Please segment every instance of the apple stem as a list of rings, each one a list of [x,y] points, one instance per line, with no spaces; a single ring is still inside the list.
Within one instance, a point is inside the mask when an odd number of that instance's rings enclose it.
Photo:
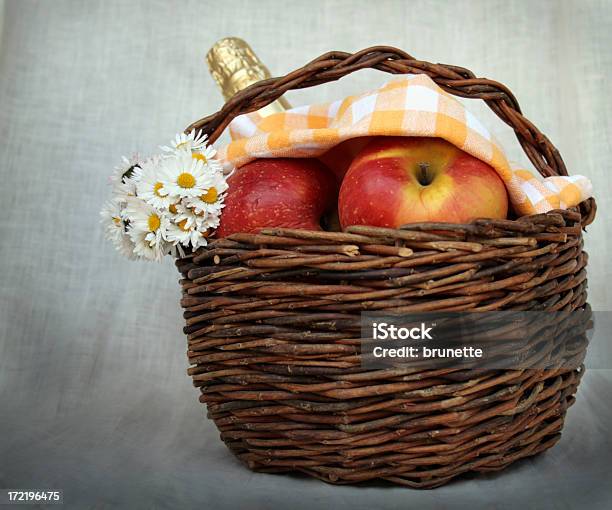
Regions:
[[[426,186],[430,184],[433,180],[433,176],[430,171],[430,167],[428,163],[422,162],[419,165],[419,171],[418,180],[421,185]]]

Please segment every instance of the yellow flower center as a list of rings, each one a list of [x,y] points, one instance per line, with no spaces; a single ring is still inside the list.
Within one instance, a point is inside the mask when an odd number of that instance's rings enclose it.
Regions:
[[[170,204],[169,207],[169,211],[173,214],[177,214],[177,209],[175,204]]]
[[[160,182],[156,182],[154,186],[153,191],[155,195],[161,198],[163,198],[163,194],[162,196],[159,191],[163,186],[164,185]]]
[[[190,173],[184,172],[179,175],[176,182],[181,188],[185,188],[187,189],[192,188],[196,185],[196,180],[194,176]]]
[[[116,224],[119,225],[121,223],[121,219],[118,217],[112,217],[112,221]]]
[[[207,163],[207,159],[204,154],[195,152],[197,153],[195,153],[192,154],[192,158],[196,160],[199,160],[206,164]]]
[[[188,233],[189,229],[187,226],[187,219],[184,219],[178,223],[179,228],[184,231]]]
[[[160,227],[161,223],[160,219],[158,215],[154,213],[152,213],[148,218],[148,225],[149,229],[151,232],[155,232]]]
[[[218,197],[218,193],[215,187],[210,187],[205,194],[201,195],[200,198],[203,202],[210,204],[212,204],[216,202]]]

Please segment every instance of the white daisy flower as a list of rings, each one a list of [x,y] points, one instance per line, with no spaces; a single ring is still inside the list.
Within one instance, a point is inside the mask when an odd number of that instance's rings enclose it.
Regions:
[[[129,232],[136,244],[142,233],[144,238],[153,245],[158,246],[162,245],[166,238],[169,220],[166,214],[140,199],[132,198],[128,202],[125,212],[125,216],[129,221]]]
[[[110,201],[105,203],[101,211],[101,220],[105,229],[105,237],[112,242],[116,249],[123,255],[131,259],[136,259],[134,251],[134,244],[128,234],[126,222],[123,218],[123,211],[116,202]]]
[[[194,250],[207,244],[207,238],[212,229],[206,213],[198,213],[192,208],[187,206],[182,202],[176,205],[177,213],[173,216],[172,221],[168,229],[168,240],[176,244],[180,243],[186,246],[191,245]]]
[[[190,227],[200,228],[203,220],[203,215],[198,215],[192,207],[189,207],[182,201],[175,205],[174,209],[175,213],[172,217],[172,222],[176,224],[183,222],[185,227],[192,228]]]
[[[168,228],[168,241],[172,242],[174,245],[181,244],[186,247],[191,245],[196,250],[198,247],[206,245],[206,239],[205,234],[198,229],[196,223],[195,223],[188,227],[187,219],[183,219],[177,223],[171,223]]]
[[[204,146],[196,150],[193,150],[191,155],[193,159],[197,159],[210,166],[214,169],[218,166],[220,169],[221,165],[215,158],[216,154],[216,150],[211,146]]]
[[[188,198],[187,201],[189,205],[195,209],[198,214],[204,212],[210,215],[219,215],[223,206],[224,193],[228,189],[228,185],[224,176],[220,173],[214,173],[209,174],[208,186],[202,194]]]
[[[121,164],[115,167],[114,171],[110,178],[110,181],[113,188],[113,195],[115,200],[120,201],[125,201],[130,196],[134,196],[136,192],[136,181],[134,178],[135,171],[139,168],[142,163],[140,156],[137,153],[128,158],[123,155]]]
[[[217,173],[223,173],[223,168],[221,162],[215,158],[217,153],[215,149],[211,146],[205,146],[196,151],[184,150],[179,150],[175,151],[174,156],[189,159],[190,156],[192,159],[201,161],[206,167],[206,172]]]
[[[132,239],[128,233],[121,238],[120,243],[115,245],[116,249],[121,255],[126,257],[130,260],[137,260],[138,256],[135,251],[135,245]]]
[[[200,160],[191,158],[191,155],[183,153],[163,160],[161,172],[163,187],[159,189],[160,193],[164,193],[172,197],[178,197],[182,198],[191,197],[196,197],[203,194],[206,189],[210,186],[210,178],[212,174],[206,171],[206,165]]]
[[[103,206],[102,210],[100,211],[101,221],[105,228],[106,238],[114,243],[122,237],[125,233],[125,226],[122,217],[122,211],[120,207],[116,202],[108,201]]]
[[[136,193],[138,197],[154,207],[158,209],[169,209],[170,206],[176,203],[176,198],[171,196],[166,192],[162,191],[163,186],[161,165],[162,159],[160,156],[155,156],[142,163],[140,167],[135,169],[134,176],[136,183]]]
[[[205,224],[207,229],[212,230],[216,229],[219,226],[220,222],[220,214],[213,214],[207,213],[206,215]],[[224,207],[222,203],[220,207]]]
[[[150,240],[150,233],[143,231],[134,229],[130,229],[130,237],[134,244],[134,253],[141,257],[159,262],[162,260],[165,255],[169,253],[170,249],[167,243],[162,241],[158,243],[154,240]]]
[[[207,238],[208,238],[209,233],[210,232],[207,231],[203,232],[199,232],[199,236],[195,239],[192,238],[191,242],[192,250],[196,250],[200,248],[200,247],[204,247],[207,246],[208,242]]]
[[[172,146],[161,146],[162,151],[169,153],[173,153],[180,150],[197,151],[206,147],[207,135],[201,134],[201,130],[197,132],[193,130],[189,134],[181,133],[176,134],[175,139],[170,142]]]

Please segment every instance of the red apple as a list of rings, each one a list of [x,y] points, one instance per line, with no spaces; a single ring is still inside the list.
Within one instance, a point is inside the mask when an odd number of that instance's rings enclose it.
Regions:
[[[323,214],[335,205],[337,194],[336,180],[332,172],[316,159],[277,158],[256,160],[236,170],[228,179],[229,187],[221,217],[221,223],[216,233],[216,237],[226,237],[234,233],[245,233],[256,232],[265,227],[282,227],[313,230],[321,230],[320,222]]]
[[[339,211],[341,226],[345,228],[350,225],[367,225],[396,228],[404,224],[418,222],[437,222],[466,223],[478,217],[497,218],[506,218],[508,209],[507,191],[501,179],[491,166],[459,149],[450,143],[438,138],[408,137],[381,137],[373,140],[354,159],[341,185],[339,196]]]

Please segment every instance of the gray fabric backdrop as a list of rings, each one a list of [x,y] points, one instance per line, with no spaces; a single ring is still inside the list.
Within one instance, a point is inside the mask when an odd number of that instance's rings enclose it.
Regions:
[[[609,310],[612,304],[608,255],[612,240],[610,159],[612,103],[610,99],[612,8],[608,1],[323,1],[78,1],[6,1],[0,53],[0,470],[0,488],[64,488],[66,505],[72,508],[252,508],[349,506],[353,508],[407,506],[450,508],[459,504],[492,508],[572,508],[611,502],[609,458],[612,446],[607,434],[612,418],[608,402],[612,381],[610,371],[594,370],[587,373],[561,443],[550,452],[499,475],[463,480],[429,493],[377,487],[332,487],[304,478],[251,474],[232,458],[220,442],[187,376],[177,275],[170,260],[162,265],[125,262],[104,242],[97,212],[106,196],[107,176],[120,155],[136,150],[148,152],[193,120],[217,109],[222,103],[203,62],[206,50],[220,37],[237,34],[247,40],[275,73],[284,73],[330,49],[355,50],[378,43],[400,46],[419,58],[458,64],[508,85],[519,98],[524,111],[557,145],[571,171],[589,176],[594,183],[601,213],[586,237],[590,260],[590,296],[594,309]],[[329,100],[382,83],[383,75],[366,71],[331,85],[289,94],[292,104]],[[511,131],[479,104],[469,104],[501,140],[514,160],[525,161]]]

